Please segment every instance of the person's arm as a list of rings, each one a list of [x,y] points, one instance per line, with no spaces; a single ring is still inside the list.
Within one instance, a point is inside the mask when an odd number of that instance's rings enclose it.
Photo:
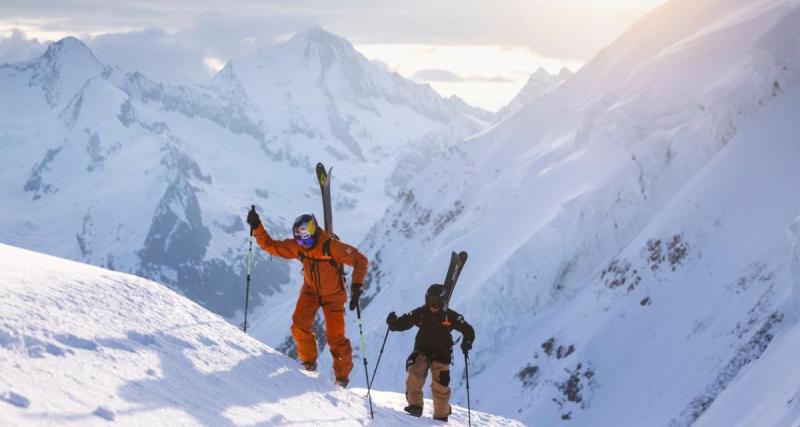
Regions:
[[[287,259],[295,259],[298,257],[299,249],[297,242],[293,239],[277,240],[273,240],[264,227],[263,224],[259,224],[254,230],[253,234],[259,246],[265,251],[272,255]]]
[[[466,322],[462,315],[458,314],[454,312],[456,314],[456,318],[453,324],[453,329],[454,329],[461,333],[463,337],[463,341],[461,345],[462,351],[467,352],[471,349],[475,338],[475,334],[474,329],[470,324]]]
[[[399,317],[396,316],[394,312],[390,313],[387,319],[387,323],[391,331],[404,331],[409,329],[416,325],[417,325],[417,310],[413,310],[413,311],[402,315]]]
[[[345,264],[353,267],[351,279],[351,297],[349,307],[351,311],[355,310],[359,305],[360,297],[363,291],[363,281],[366,275],[368,262],[366,257],[355,248],[338,240],[330,239],[330,256],[339,264]]]
[[[337,263],[349,265],[353,268],[351,279],[351,283],[362,285],[367,272],[368,262],[367,258],[355,248],[347,244],[337,240],[331,240],[330,251],[330,255]]]

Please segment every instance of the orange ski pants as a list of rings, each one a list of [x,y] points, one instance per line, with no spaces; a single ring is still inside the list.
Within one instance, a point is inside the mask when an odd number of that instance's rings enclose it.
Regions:
[[[304,286],[301,291],[293,314],[291,331],[297,347],[299,358],[303,363],[316,361],[318,353],[315,334],[312,330],[312,326],[319,308],[322,308],[325,320],[325,333],[333,360],[333,368],[336,378],[349,378],[349,374],[353,369],[351,344],[345,333],[345,303],[348,297],[344,290],[336,294],[321,296]]]

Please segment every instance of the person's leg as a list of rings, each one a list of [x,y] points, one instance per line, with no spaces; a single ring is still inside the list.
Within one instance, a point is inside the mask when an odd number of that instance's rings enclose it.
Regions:
[[[346,293],[342,292],[341,294],[323,297],[323,311],[325,318],[325,325],[327,342],[330,348],[333,360],[333,368],[336,378],[349,381],[349,375],[353,368],[351,343],[345,334],[345,311],[344,304],[346,301]]]
[[[432,380],[431,384],[434,410],[434,418],[440,418],[445,419],[451,414],[451,408],[449,403],[451,395],[451,390],[449,386],[450,378],[449,364],[442,363],[434,361],[431,368]]]
[[[293,323],[291,327],[291,332],[297,347],[298,357],[302,363],[308,367],[316,364],[317,354],[317,350],[316,337],[312,330],[312,326],[319,306],[319,300],[317,296],[302,289],[298,298],[292,318]]]
[[[408,357],[406,364],[407,375],[406,388],[406,396],[409,406],[415,406],[422,408],[424,404],[422,389],[426,380],[429,364],[427,357],[423,354],[415,351]]]

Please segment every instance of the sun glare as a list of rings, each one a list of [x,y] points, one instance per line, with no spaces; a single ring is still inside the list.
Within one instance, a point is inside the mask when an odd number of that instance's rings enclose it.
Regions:
[[[563,66],[575,71],[584,64],[578,61],[568,61],[541,56],[522,46],[463,45],[384,44],[359,44],[354,47],[371,60],[377,60],[387,65],[389,69],[402,75],[430,85],[443,95],[457,95],[469,103],[490,110],[495,111],[508,103],[526,83],[530,75],[541,67],[552,73],[557,73]]]

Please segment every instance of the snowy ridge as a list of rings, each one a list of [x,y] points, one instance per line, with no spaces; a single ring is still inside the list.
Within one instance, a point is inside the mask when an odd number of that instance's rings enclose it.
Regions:
[[[570,79],[528,102],[516,113],[483,134],[455,146],[410,183],[400,199],[373,228],[364,243],[370,257],[384,262],[370,266],[367,325],[372,325],[370,343],[380,342],[384,331],[382,321],[388,311],[404,312],[421,303],[426,285],[442,280],[450,250],[467,250],[471,254],[451,304],[477,328],[471,368],[474,406],[518,418],[530,424],[599,426],[796,425],[800,416],[795,400],[797,368],[789,362],[796,323],[792,262],[794,222],[800,214],[800,199],[796,185],[800,179],[797,113],[800,109],[800,4],[795,1],[673,1],[651,12]],[[391,336],[387,351],[404,353],[411,348],[409,333]],[[396,388],[403,380],[401,371],[376,379],[377,387]],[[455,381],[455,401],[465,402],[463,381]],[[787,376],[771,389],[777,371]],[[457,358],[453,378],[464,368]]]
[[[200,306],[151,281],[0,244],[0,376],[0,418],[6,426],[50,425],[136,425],[308,425],[363,426],[442,425],[429,418],[414,419],[402,412],[404,397],[398,393],[375,392],[375,421],[370,421],[364,390],[343,390],[328,380],[301,370],[297,363],[248,336]],[[473,411],[473,425],[494,426],[521,426],[518,422]],[[455,406],[450,425],[466,425],[466,411]]]

